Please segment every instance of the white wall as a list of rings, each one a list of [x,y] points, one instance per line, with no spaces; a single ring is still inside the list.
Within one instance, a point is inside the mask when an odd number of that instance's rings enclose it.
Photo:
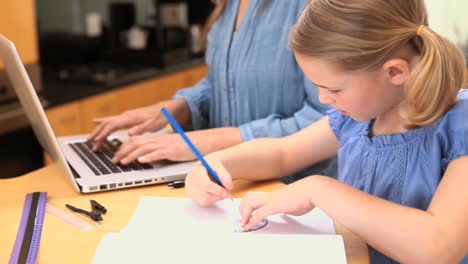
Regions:
[[[430,27],[442,35],[448,38],[452,41],[461,46],[468,45],[468,0],[425,0],[428,10]]]

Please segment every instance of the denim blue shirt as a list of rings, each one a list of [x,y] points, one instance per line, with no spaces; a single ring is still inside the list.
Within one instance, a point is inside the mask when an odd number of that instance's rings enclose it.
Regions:
[[[373,121],[357,122],[335,110],[330,111],[329,121],[331,126],[340,142],[338,157],[338,171],[340,180],[361,190],[371,194],[396,203],[415,208],[426,210],[450,162],[457,157],[468,154],[468,95],[468,91],[459,92],[459,101],[442,117],[432,124],[402,133],[383,135],[379,135],[369,138],[369,132]],[[371,263],[397,263],[376,250],[370,249]],[[468,258],[466,257],[461,263],[468,264]]]
[[[239,28],[234,32],[237,13],[239,5],[239,0],[229,0],[221,17],[213,24],[208,36],[208,47],[205,60],[209,67],[209,74],[194,86],[178,91],[173,98],[182,98],[188,103],[192,116],[192,129],[201,129],[230,126],[239,127],[241,136],[244,141],[262,137],[282,137],[296,132],[323,117],[328,107],[318,102],[318,89],[306,77],[297,64],[288,44],[289,32],[299,16],[307,0],[286,1],[282,0],[271,0],[264,10],[260,11],[263,0],[251,0],[247,8]],[[335,172],[333,160],[316,165],[316,169],[304,174],[319,173],[333,176]]]

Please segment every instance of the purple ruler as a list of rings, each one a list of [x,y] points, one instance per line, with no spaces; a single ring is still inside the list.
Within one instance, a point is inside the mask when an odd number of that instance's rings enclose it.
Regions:
[[[12,253],[10,257],[9,264],[29,264],[36,263],[36,259],[40,241],[44,217],[46,208],[47,198],[47,192],[34,192],[26,195],[25,203],[23,209],[21,220],[18,230]]]

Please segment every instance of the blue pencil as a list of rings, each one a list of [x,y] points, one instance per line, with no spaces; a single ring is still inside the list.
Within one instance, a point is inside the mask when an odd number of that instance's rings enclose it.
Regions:
[[[214,171],[201,154],[186,135],[183,129],[182,128],[167,110],[164,106],[161,110],[161,111],[165,116],[175,131],[179,133],[179,134],[184,140],[187,144],[191,150],[206,169],[211,176],[218,185],[224,188],[224,187],[215,171]]]

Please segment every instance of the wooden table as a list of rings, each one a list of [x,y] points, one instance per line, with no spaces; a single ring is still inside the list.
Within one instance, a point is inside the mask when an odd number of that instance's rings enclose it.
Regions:
[[[90,263],[97,247],[104,234],[108,232],[118,232],[125,226],[133,213],[141,197],[146,195],[172,197],[185,197],[184,189],[175,189],[162,185],[157,185],[92,194],[82,194],[76,193],[58,168],[53,164],[20,177],[8,179],[0,179],[0,263],[7,263],[12,250],[21,216],[25,195],[31,192],[48,192],[48,203],[64,209],[66,203],[82,208],[90,208],[89,199],[97,200],[109,209],[108,213],[104,216],[105,220],[96,227],[83,231],[56,217],[47,213],[45,217],[37,263]],[[342,234],[344,238],[348,263],[353,264],[369,263],[367,247],[361,239],[339,224],[335,224],[337,233]],[[247,191],[254,190],[272,191],[284,185],[278,181],[272,181],[257,183],[242,181],[236,181],[233,197],[242,197]]]

